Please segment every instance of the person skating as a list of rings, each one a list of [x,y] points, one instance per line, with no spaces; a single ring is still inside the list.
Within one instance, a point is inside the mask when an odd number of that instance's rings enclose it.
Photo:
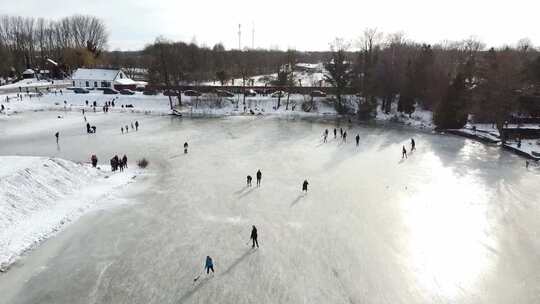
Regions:
[[[252,178],[249,174],[247,177],[247,186],[250,187],[252,186]]]
[[[135,123],[135,130],[138,131],[139,124],[137,120]]]
[[[98,159],[96,155],[92,155],[91,158],[92,167],[94,167],[94,169],[97,165]]]
[[[340,128],[340,137],[343,138],[343,130],[344,129]]]
[[[343,142],[347,143],[346,142],[347,133],[345,130],[342,136],[343,138]]]
[[[57,145],[59,142],[59,132],[56,132],[55,134],[56,140]]]
[[[124,131],[124,128],[122,126],[121,128],[121,132],[123,135]]]
[[[334,139],[338,138],[337,137],[337,130],[335,127],[333,131],[334,135]]]
[[[325,132],[323,132],[323,143],[326,143],[327,141],[327,133]]]
[[[126,133],[128,133],[129,132],[128,125],[125,126]]]
[[[404,145],[402,148],[402,159],[405,158],[406,160],[407,156],[407,151]]]
[[[188,152],[188,144],[186,141],[184,144],[184,154],[187,154]]]
[[[256,227],[253,224],[250,238],[252,241],[252,248],[256,247],[259,248],[258,241],[258,235]]]
[[[206,272],[208,275],[210,270],[214,273],[213,261],[211,257],[209,256],[206,257],[205,268]]]
[[[127,162],[128,160],[126,155],[124,154],[122,158],[122,162],[124,167],[127,168],[128,166],[127,167]]]
[[[359,143],[360,137],[358,133],[355,138],[356,142],[356,146],[359,146]]]
[[[411,152],[415,150],[415,142],[413,138],[411,138],[411,151],[410,149]]]
[[[260,170],[258,170],[256,174],[257,182],[257,187],[260,187],[262,176],[262,174]]]
[[[308,189],[308,184],[309,184],[307,180],[304,180],[304,181],[302,185],[302,191],[307,193]]]

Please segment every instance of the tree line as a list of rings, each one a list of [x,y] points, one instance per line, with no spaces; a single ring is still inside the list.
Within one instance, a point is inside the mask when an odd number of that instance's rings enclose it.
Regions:
[[[540,55],[528,39],[521,39],[517,44],[494,48],[486,48],[485,44],[474,38],[453,42],[449,41],[433,45],[417,43],[405,39],[402,33],[384,35],[373,29],[366,29],[356,45],[356,50],[351,52],[352,44],[338,39],[331,44],[331,53],[326,60],[327,79],[336,89],[336,109],[347,112],[346,99],[340,95],[348,89],[357,92],[357,114],[361,116],[369,116],[374,114],[374,110],[380,100],[383,111],[388,112],[394,104],[401,113],[412,114],[417,106],[433,111],[435,124],[441,128],[462,128],[471,116],[475,121],[495,123],[501,131],[504,123],[513,115],[521,112],[519,97],[539,93],[538,84],[540,80]]]
[[[108,35],[106,27],[102,20],[92,16],[76,15],[56,20],[39,18],[1,15],[0,20],[0,67],[0,76],[12,76],[27,68],[41,67],[45,69],[47,59],[61,63],[64,70],[68,72],[77,67],[101,64],[102,53],[106,47],[108,39]]]

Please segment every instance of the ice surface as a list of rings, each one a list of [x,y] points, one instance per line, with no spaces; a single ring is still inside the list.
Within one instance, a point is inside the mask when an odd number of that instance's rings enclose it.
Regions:
[[[320,120],[281,119],[273,117],[228,117],[216,119],[191,119],[123,113],[91,113],[86,117],[98,126],[98,134],[86,135],[80,112],[66,112],[61,120],[56,118],[61,112],[21,113],[0,123],[1,136],[0,155],[28,155],[55,156],[77,162],[86,161],[92,152],[102,159],[117,153],[126,153],[131,160],[146,156],[150,160],[149,175],[117,194],[134,204],[89,214],[46,242],[0,278],[0,289],[5,303],[534,303],[540,302],[539,178],[536,169],[525,170],[522,160],[509,152],[459,137],[416,132],[393,127],[384,128]],[[334,139],[325,144],[320,141],[323,129],[337,127],[346,129],[350,138],[346,144]],[[192,281],[202,273],[205,255],[213,256],[217,274]],[[247,189],[244,181],[248,174],[253,176],[258,168],[263,172],[262,187]],[[258,227],[260,249],[252,250],[248,244],[252,224]],[[136,119],[141,123],[140,131],[122,135],[119,127]],[[401,161],[401,146],[409,147],[410,137],[416,138],[417,150]],[[55,129],[61,129],[60,150],[56,148],[52,134]],[[309,194],[300,193],[303,179],[309,180]],[[182,144],[189,141],[189,154],[182,154]],[[355,147],[353,137],[360,134],[361,146]],[[34,128],[31,133],[18,128]]]

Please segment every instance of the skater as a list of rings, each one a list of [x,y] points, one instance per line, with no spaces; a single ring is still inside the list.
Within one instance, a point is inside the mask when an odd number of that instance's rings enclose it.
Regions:
[[[345,131],[342,136],[343,138],[343,142],[347,143],[346,142],[347,132]]]
[[[304,181],[302,185],[302,191],[307,193],[308,189],[308,184],[309,184],[307,180],[304,180]]]
[[[128,125],[125,126],[126,133],[128,133],[129,132]]]
[[[344,129],[340,128],[340,137],[343,138],[343,130]]]
[[[415,142],[413,138],[411,138],[411,151],[410,149],[411,152],[415,150]]]
[[[89,123],[86,124],[87,130],[88,135],[90,132],[91,134],[91,127]]]
[[[96,131],[96,126],[92,126],[91,129],[92,127],[92,133],[94,133],[95,135]]]
[[[325,132],[323,132],[323,143],[326,143],[327,141],[327,133]]]
[[[333,131],[334,135],[334,139],[338,138],[337,137],[337,131],[335,127]]]
[[[92,155],[91,158],[92,167],[94,167],[94,169],[97,165],[98,159],[96,155]]]
[[[124,154],[122,158],[122,163],[124,168],[125,168],[129,167],[127,166],[127,162],[128,160],[126,155]]]
[[[527,159],[526,162],[526,169],[528,169],[530,164],[529,165],[529,161]]]
[[[124,131],[124,128],[122,126],[121,128],[121,132],[123,135]]]
[[[355,138],[356,142],[356,146],[359,146],[359,143],[360,137],[358,133]]]
[[[252,185],[252,178],[249,174],[247,177],[247,187],[251,187]]]
[[[188,144],[186,141],[184,144],[184,154],[187,154],[188,152]]]
[[[135,123],[135,130],[138,131],[138,128],[139,124],[137,120]]]
[[[402,159],[405,158],[406,160],[407,156],[407,151],[404,145],[402,148]]]
[[[56,132],[55,134],[56,140],[57,145],[59,142],[59,132]]]
[[[208,275],[210,270],[211,270],[213,274],[214,272],[213,261],[211,257],[209,256],[206,257],[205,268],[206,272]]]
[[[135,129],[134,126],[133,122],[131,122],[131,129],[134,130]]]
[[[262,173],[261,173],[260,169],[259,169],[256,174],[257,182],[257,187],[260,187],[262,177]]]
[[[258,235],[256,227],[253,224],[250,238],[252,241],[252,248],[255,248],[255,245],[258,249],[259,247],[258,242],[257,237],[258,239]]]

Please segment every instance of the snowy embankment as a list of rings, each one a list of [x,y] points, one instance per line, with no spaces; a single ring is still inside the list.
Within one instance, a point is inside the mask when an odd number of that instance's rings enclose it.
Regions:
[[[133,172],[127,171],[117,174],[113,174],[92,168],[88,166],[57,158],[9,156],[0,156],[0,213],[0,271],[2,271],[19,258],[21,254],[34,247],[41,241],[52,235],[65,225],[91,209],[107,206],[119,202],[111,198],[112,190],[130,182],[133,177]]]

